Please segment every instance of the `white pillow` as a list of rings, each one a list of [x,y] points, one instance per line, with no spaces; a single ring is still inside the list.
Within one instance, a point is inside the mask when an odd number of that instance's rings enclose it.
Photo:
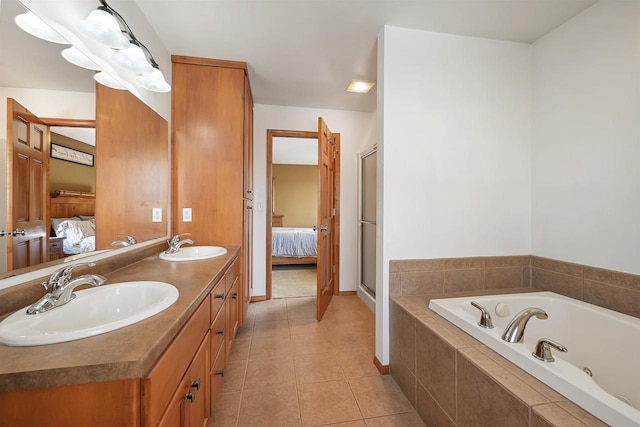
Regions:
[[[60,237],[66,237],[67,241],[72,244],[76,244],[86,237],[95,236],[95,224],[90,221],[66,220],[61,222],[56,230],[56,235]]]

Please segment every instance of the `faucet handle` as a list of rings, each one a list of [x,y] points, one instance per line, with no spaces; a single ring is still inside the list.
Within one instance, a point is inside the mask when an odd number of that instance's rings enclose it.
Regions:
[[[125,239],[129,245],[132,245],[137,243],[137,241],[134,236],[130,235],[122,234],[116,234],[115,237],[121,237]],[[112,244],[113,246],[113,243]]]
[[[494,328],[491,317],[490,313],[482,306],[476,302],[475,301],[471,301],[471,305],[481,311],[481,316],[480,320],[478,323],[479,327],[490,329]]]
[[[555,360],[552,354],[551,346],[552,347],[559,351],[564,352],[568,352],[568,349],[563,345],[546,338],[543,338],[538,341],[535,351],[531,354],[537,359],[549,363]]]
[[[59,269],[55,271],[52,274],[45,289],[49,292],[51,292],[64,283],[70,279],[74,269],[81,266],[94,266],[97,264],[94,262],[84,262],[82,263],[76,263]]]

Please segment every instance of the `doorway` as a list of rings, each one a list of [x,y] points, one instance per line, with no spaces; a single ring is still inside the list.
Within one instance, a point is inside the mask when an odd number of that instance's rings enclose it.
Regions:
[[[276,130],[267,130],[267,186],[266,281],[266,299],[305,296],[316,297],[317,319],[321,318],[333,295],[338,293],[339,252],[337,243],[339,226],[339,159],[338,154],[339,134],[332,134],[320,117],[319,126],[320,132]],[[331,153],[329,161],[327,153]]]

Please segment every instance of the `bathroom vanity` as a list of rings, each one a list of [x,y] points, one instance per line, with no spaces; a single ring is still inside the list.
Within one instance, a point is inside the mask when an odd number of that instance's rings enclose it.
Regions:
[[[127,327],[89,338],[57,344],[29,347],[0,347],[0,426],[32,425],[59,426],[80,425],[103,426],[202,426],[211,415],[230,349],[238,326],[238,286],[240,274],[239,247],[227,247],[227,253],[220,257],[194,262],[167,262],[153,256],[106,275],[109,283],[139,280],[166,281],[178,288],[180,295],[172,306],[152,317]]]

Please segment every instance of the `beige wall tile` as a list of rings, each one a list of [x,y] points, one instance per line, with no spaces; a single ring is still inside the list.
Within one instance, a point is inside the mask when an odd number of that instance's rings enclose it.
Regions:
[[[393,379],[398,385],[411,404],[415,407],[416,403],[416,379],[414,374],[403,364],[391,362],[390,367],[390,373]]]
[[[466,269],[464,270],[446,270],[445,275],[444,292],[455,292],[473,290],[480,290],[484,289],[484,269]]]
[[[449,427],[455,427],[455,423],[451,419],[437,403],[430,394],[423,386],[422,384],[418,383],[417,385],[416,398],[416,409],[419,416],[424,422],[426,426]]]
[[[585,280],[584,289],[584,301],[626,314],[640,318],[640,292],[628,289]]]
[[[397,273],[401,271],[401,267],[400,267],[403,261],[399,260],[390,260],[389,263],[389,272],[392,273]]]
[[[570,263],[541,257],[533,256],[532,259],[532,266],[535,267],[564,274],[582,278],[583,276],[583,266],[578,264]]]
[[[524,287],[523,278],[524,278],[523,267],[505,267],[501,268],[489,268],[485,269],[485,289],[500,289],[520,287]]]
[[[457,357],[457,400],[458,404],[457,421],[457,427],[478,426],[507,427],[529,427],[529,407],[505,389],[499,385],[488,375],[476,366],[458,350]],[[480,398],[480,396],[489,396],[489,398]],[[420,404],[420,395],[417,400]]]
[[[468,269],[475,268],[483,268],[485,264],[485,258],[481,257],[467,257],[463,258],[447,258],[443,259],[444,265],[444,269],[447,270]]]
[[[413,373],[415,373],[416,353],[415,349],[416,335],[416,321],[415,317],[410,315],[396,305],[398,304],[392,302],[390,305],[390,346],[393,359],[399,363],[403,364]]]
[[[580,300],[582,299],[583,282],[582,278],[571,276],[533,267],[532,272],[532,287],[538,289],[550,291]]]
[[[531,287],[532,285],[532,268],[530,267],[524,267],[523,270],[523,287]]]
[[[585,425],[579,420],[555,404],[547,404],[545,405],[541,405],[534,407],[532,412],[531,427],[563,426],[564,427],[585,427]]]
[[[530,406],[545,403],[550,403],[549,399],[529,385],[502,365],[489,357],[478,348],[464,348],[458,350],[458,363],[462,359],[468,361],[479,369],[490,378],[511,394],[512,394],[525,404]],[[460,370],[457,374],[460,375]]]
[[[531,255],[523,255],[519,256],[505,256],[485,257],[485,268],[508,267],[525,267],[531,265]]]
[[[403,272],[401,275],[401,279],[402,295],[423,295],[433,293],[442,293],[444,284],[444,275],[443,271],[422,271],[418,272]]]
[[[451,418],[455,418],[456,408],[455,383],[456,368],[455,363],[455,349],[450,346],[427,327],[421,323],[416,324],[416,378],[435,398],[439,404]]]
[[[419,259],[417,260],[404,260],[398,261],[398,266],[401,272],[429,271],[437,270],[441,270],[443,267],[443,263],[442,259]]]
[[[640,291],[640,275],[637,275],[586,266],[584,268],[584,279],[630,289]]]
[[[587,412],[583,409],[575,404],[569,401],[562,402],[558,402],[557,405],[564,410],[583,422],[586,426],[591,427],[606,427],[607,425],[594,416]]]
[[[390,273],[389,279],[390,293],[391,296],[397,296],[402,295],[401,277],[401,273],[397,272],[398,273]]]

